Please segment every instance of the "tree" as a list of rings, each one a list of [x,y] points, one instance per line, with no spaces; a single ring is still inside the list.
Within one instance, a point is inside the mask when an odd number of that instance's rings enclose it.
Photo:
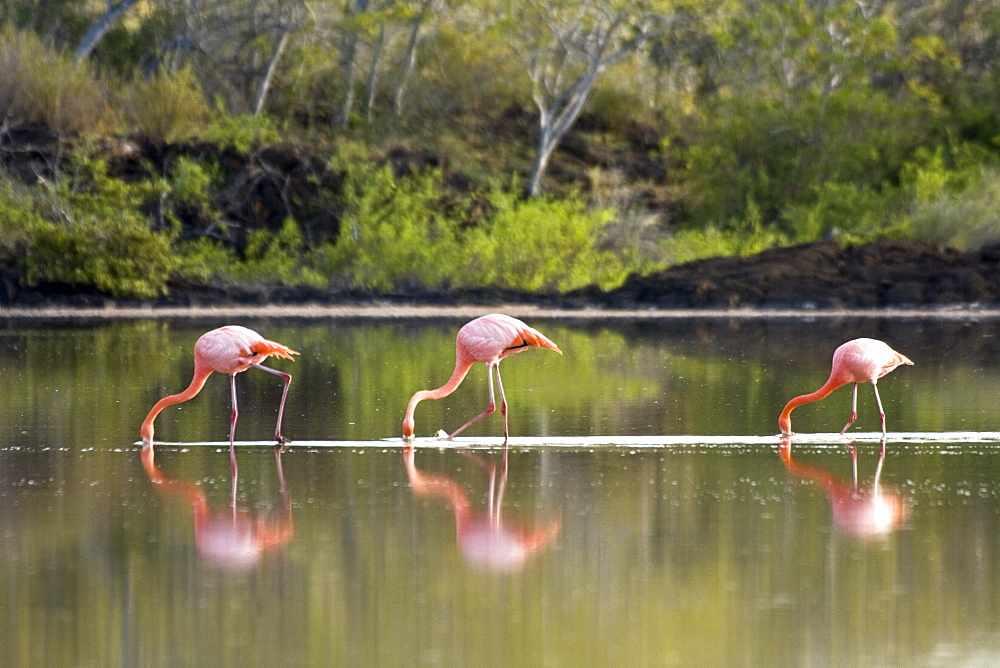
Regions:
[[[411,20],[409,34],[400,72],[396,82],[393,98],[396,116],[401,116],[403,112],[403,100],[405,88],[416,65],[416,54],[422,28],[432,13],[436,0],[420,0]]]
[[[107,9],[88,31],[80,42],[75,51],[75,56],[78,61],[86,58],[101,39],[128,10],[140,0],[122,0],[113,4],[109,2]]]
[[[241,113],[251,112],[257,114],[262,112],[279,73],[279,64],[293,38],[306,26],[307,6],[303,0],[206,0],[196,3],[189,3],[182,0],[158,0],[168,18],[167,29],[174,33],[161,42],[158,57],[151,59],[156,68],[163,67],[172,72],[189,60],[193,61],[202,84],[210,98],[220,97],[225,100],[230,111]]]
[[[657,11],[665,9],[650,2],[626,2],[611,0],[529,0],[512,4],[513,19],[526,36],[520,52],[532,85],[532,99],[538,111],[538,137],[536,154],[526,190],[529,196],[537,195],[552,154],[576,121],[599,76],[610,67],[640,52],[664,20],[669,20]]]

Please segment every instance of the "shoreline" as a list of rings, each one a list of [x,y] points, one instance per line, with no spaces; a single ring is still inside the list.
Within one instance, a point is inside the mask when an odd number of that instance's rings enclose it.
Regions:
[[[194,306],[0,307],[0,320],[7,320],[192,319],[225,317],[230,318],[359,319],[405,319],[472,318],[492,312],[502,312],[515,317],[557,320],[586,319],[653,320],[686,319],[799,319],[868,318],[891,319],[1000,319],[1000,307],[959,306],[821,309],[817,308],[612,308],[567,306],[563,308],[517,303],[499,303],[491,305],[398,305],[390,304],[338,305],[270,305]]]

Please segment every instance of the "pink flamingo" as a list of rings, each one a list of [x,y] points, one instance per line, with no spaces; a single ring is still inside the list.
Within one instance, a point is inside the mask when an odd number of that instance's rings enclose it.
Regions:
[[[457,544],[464,558],[473,566],[496,571],[508,571],[520,569],[529,559],[555,540],[561,530],[561,522],[558,518],[534,527],[524,527],[510,523],[502,517],[501,509],[507,478],[507,448],[504,449],[499,488],[496,483],[496,467],[469,453],[464,453],[489,472],[489,493],[486,513],[475,513],[466,494],[459,484],[447,476],[421,473],[415,466],[415,447],[407,444],[403,449],[404,462],[413,493],[418,496],[437,497],[449,503],[455,516]]]
[[[795,397],[788,402],[780,414],[778,423],[782,434],[791,435],[791,412],[798,406],[823,399],[837,388],[848,383],[852,383],[852,410],[849,420],[840,432],[842,435],[857,419],[857,388],[859,383],[868,382],[872,384],[880,416],[882,435],[886,434],[885,415],[877,388],[877,380],[890,372],[900,365],[913,365],[912,361],[903,355],[895,351],[882,341],[868,338],[859,338],[844,343],[836,349],[833,356],[831,373],[825,384],[814,392]]]
[[[837,479],[827,470],[793,461],[790,437],[783,437],[779,446],[779,456],[790,474],[818,483],[824,488],[830,501],[834,523],[841,531],[863,538],[885,535],[897,528],[905,521],[908,511],[906,501],[892,490],[881,488],[880,477],[886,455],[885,440],[883,439],[871,487],[860,487],[858,481],[856,447],[849,445],[852,467],[852,482],[848,484]]]
[[[276,464],[283,503],[283,515],[277,519],[251,518],[244,510],[237,510],[235,480],[233,485],[230,511],[218,512],[211,509],[203,488],[185,481],[170,479],[163,475],[154,462],[154,447],[145,445],[140,456],[145,472],[158,491],[164,494],[181,496],[191,504],[194,517],[195,546],[199,553],[214,565],[231,569],[245,569],[257,563],[267,551],[284,547],[294,536],[290,496],[288,492],[282,468],[280,446],[275,447]]]
[[[238,415],[235,376],[251,367],[257,368],[279,376],[284,380],[284,387],[278,411],[277,424],[274,437],[278,445],[289,442],[281,434],[281,425],[284,408],[291,378],[289,374],[266,367],[261,364],[267,357],[272,355],[289,359],[298,353],[281,344],[265,339],[252,330],[239,326],[224,326],[205,333],[196,342],[194,348],[194,374],[189,386],[183,392],[162,398],[151,409],[142,424],[140,432],[145,445],[151,445],[153,441],[155,417],[166,407],[190,400],[200,392],[211,373],[220,372],[230,376],[232,410],[229,436],[231,460],[234,477],[236,472],[236,464],[234,446],[235,431]]]
[[[493,382],[493,373],[495,368],[504,426],[504,438],[506,443],[508,436],[507,406],[499,370],[499,362],[506,357],[533,347],[548,348],[562,354],[561,350],[546,337],[520,320],[502,314],[490,314],[472,320],[459,330],[456,340],[456,362],[452,376],[446,384],[436,389],[418,391],[410,398],[402,425],[404,441],[412,441],[414,430],[414,413],[418,403],[425,399],[438,399],[448,396],[456,390],[474,364],[480,362],[487,365],[488,371],[489,404],[485,411],[473,418],[446,437],[452,439],[468,427],[496,410]]]

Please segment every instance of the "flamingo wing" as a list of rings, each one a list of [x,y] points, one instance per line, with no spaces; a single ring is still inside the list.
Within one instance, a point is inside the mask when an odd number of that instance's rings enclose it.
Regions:
[[[476,361],[490,364],[511,354],[533,347],[542,347],[552,349],[561,354],[561,350],[550,340],[539,332],[518,319],[500,314],[490,314],[471,321],[461,328],[458,334],[457,343],[459,349]]]
[[[253,363],[262,363],[270,354],[292,360],[292,355],[299,354],[283,345],[263,338],[259,333],[241,326],[231,325],[211,330],[200,337],[195,345],[195,356],[214,370],[229,375],[244,371]]]

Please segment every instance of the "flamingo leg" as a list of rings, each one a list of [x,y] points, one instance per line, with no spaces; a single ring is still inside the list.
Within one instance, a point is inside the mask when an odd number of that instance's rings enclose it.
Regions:
[[[852,478],[853,494],[858,494],[857,458],[857,454],[856,447],[852,444],[848,446],[851,457],[852,471]]]
[[[852,383],[852,409],[850,417],[848,421],[840,432],[841,435],[845,433],[848,428],[857,420],[857,393],[858,383]]]
[[[504,447],[503,458],[501,470],[501,476],[498,493],[497,492],[496,513],[496,524],[499,528],[500,522],[500,516],[505,489],[507,482],[507,475],[508,471],[507,464],[507,455],[508,449],[505,442]]]
[[[474,417],[449,435],[447,440],[451,440],[468,427],[482,419],[496,410],[496,407],[493,384],[493,365],[487,365],[488,373],[489,405],[482,413]]]
[[[886,452],[885,447],[885,442],[884,438],[881,442],[881,447],[879,459],[875,472],[873,480],[873,496],[877,497],[879,493],[880,476],[882,471]]]
[[[290,503],[290,496],[287,487],[282,465],[282,447],[276,444],[274,448],[275,457],[280,489],[283,501],[283,505],[290,514],[291,510]]]
[[[487,516],[495,528],[499,523],[499,517],[495,515],[495,481],[496,467],[494,465],[489,468],[489,484],[488,489]]]
[[[233,506],[235,509],[235,501],[237,473],[237,465],[234,446],[236,424],[238,417],[238,406],[236,388],[236,374],[230,374],[231,396],[231,421],[229,439],[229,447],[231,462],[232,486],[232,500]]]
[[[499,362],[497,362],[496,369],[497,383],[501,404],[501,412],[503,417],[504,433],[504,446],[508,445],[507,444],[509,434],[508,423],[508,405],[506,401],[503,387],[499,369]]]
[[[275,433],[274,437],[278,445],[284,445],[290,442],[281,433],[281,428],[284,410],[291,380],[291,375],[253,362],[251,366],[281,377],[284,381],[284,385],[281,400],[279,406]]]
[[[872,380],[872,385],[880,417],[881,431],[883,438],[886,434],[886,422],[885,415],[878,391],[876,381]]]

